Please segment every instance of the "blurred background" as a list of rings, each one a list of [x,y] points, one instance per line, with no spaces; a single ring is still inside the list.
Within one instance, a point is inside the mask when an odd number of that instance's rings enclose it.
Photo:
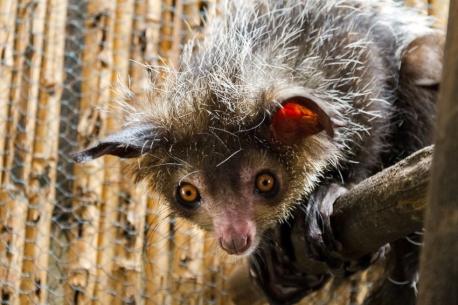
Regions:
[[[195,35],[205,35],[204,22],[219,13],[216,0],[0,0],[0,304],[63,304],[67,305],[98,304],[152,305],[157,304],[230,304],[227,288],[227,280],[235,263],[233,259],[219,251],[211,236],[170,215],[157,197],[142,186],[134,186],[119,160],[109,157],[82,165],[75,165],[68,155],[121,127],[120,115],[112,107],[117,95],[115,88],[120,83],[128,85],[139,99],[146,98],[149,77],[144,65],[175,65],[186,40]],[[344,282],[331,282],[322,290],[309,296],[303,303],[314,305],[360,304],[380,272],[381,266],[374,267]],[[437,28],[445,28],[448,0],[422,1],[404,1],[424,13],[437,16]]]

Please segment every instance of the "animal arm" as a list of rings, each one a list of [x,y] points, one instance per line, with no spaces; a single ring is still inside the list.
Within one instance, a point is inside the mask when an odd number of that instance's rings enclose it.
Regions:
[[[334,238],[339,245],[338,254],[343,261],[354,261],[368,254],[377,252],[379,248],[386,244],[405,237],[409,234],[422,229],[424,212],[432,158],[433,146],[429,146],[418,151],[405,159],[390,167],[363,181],[338,198],[334,204],[334,210],[330,218]],[[255,304],[263,299],[262,294],[249,277],[248,266],[244,265],[235,270],[229,284],[229,292],[236,305]],[[329,270],[323,270],[323,275],[329,274]]]

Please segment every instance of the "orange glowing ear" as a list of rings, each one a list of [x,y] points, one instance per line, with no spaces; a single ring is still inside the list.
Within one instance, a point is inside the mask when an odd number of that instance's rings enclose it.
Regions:
[[[283,102],[281,107],[276,111],[271,120],[270,128],[272,135],[275,140],[284,144],[294,144],[305,138],[316,134],[324,130],[332,138],[334,134],[333,125],[328,115],[313,101],[307,98],[301,97],[293,97]]]

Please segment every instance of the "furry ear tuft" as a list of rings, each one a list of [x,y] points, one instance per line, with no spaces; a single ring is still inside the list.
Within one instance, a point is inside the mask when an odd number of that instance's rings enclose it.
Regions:
[[[71,155],[75,162],[81,163],[93,160],[105,155],[113,155],[122,158],[135,158],[140,156],[145,153],[149,152],[153,149],[155,142],[158,142],[156,132],[152,126],[146,125],[142,125],[138,126],[133,126],[127,127],[114,134],[110,135],[96,145],[84,150]]]
[[[289,98],[283,102],[281,107],[273,114],[271,121],[270,130],[273,138],[277,141],[284,144],[293,144],[305,138],[316,134],[324,130],[331,138],[334,135],[333,124],[330,118],[322,108],[311,99],[299,96]]]

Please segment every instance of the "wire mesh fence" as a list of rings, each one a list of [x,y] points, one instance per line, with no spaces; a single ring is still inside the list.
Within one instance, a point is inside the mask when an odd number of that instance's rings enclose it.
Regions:
[[[75,165],[69,157],[70,153],[88,145],[121,125],[120,116],[110,107],[117,98],[116,88],[117,83],[127,84],[139,99],[147,98],[150,75],[143,65],[175,64],[183,44],[189,37],[204,32],[204,21],[217,13],[217,0],[0,0],[0,299],[2,304],[230,304],[227,288],[227,280],[234,262],[219,251],[211,236],[168,214],[157,196],[142,186],[134,186],[118,160],[110,157],[83,165]],[[323,290],[309,297],[303,304],[359,304],[371,285],[372,279],[378,272],[376,268],[356,277],[347,283],[331,283]],[[428,13],[439,15],[443,27],[447,2],[406,1]]]

